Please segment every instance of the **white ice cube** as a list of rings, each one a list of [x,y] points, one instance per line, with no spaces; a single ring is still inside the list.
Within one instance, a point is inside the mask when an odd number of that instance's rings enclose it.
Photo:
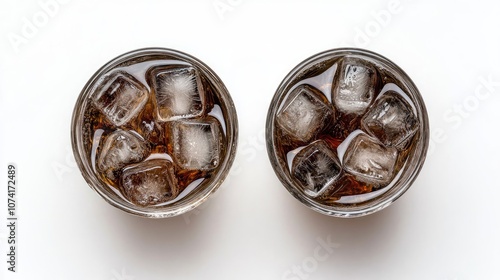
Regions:
[[[110,179],[114,180],[115,177],[113,172],[118,170],[131,163],[135,163],[141,161],[147,157],[149,153],[149,148],[142,137],[135,132],[122,130],[117,130],[105,137],[105,141],[98,155],[97,162],[97,169]]]
[[[153,85],[159,120],[168,121],[186,117],[195,117],[199,116],[203,113],[205,100],[203,87],[199,76],[196,70],[192,67],[168,67],[164,68],[160,67],[153,72]]]
[[[362,118],[361,123],[364,130],[371,135],[379,139],[384,145],[399,147],[403,146],[415,133],[417,131],[419,122],[411,106],[404,98],[394,91],[388,91],[379,98],[376,101]]]
[[[312,197],[316,197],[320,195],[328,189],[335,187],[336,180],[340,177],[342,167],[335,151],[328,146],[323,140],[319,140],[310,144],[299,152],[293,160],[292,167],[292,174],[299,183],[306,194]]]
[[[169,201],[175,198],[179,193],[179,191],[173,165],[170,161],[163,159],[153,159],[127,166],[124,170],[121,179],[121,186],[126,196],[135,204],[143,206],[153,205]]]
[[[308,142],[318,134],[324,127],[333,122],[334,118],[334,109],[322,94],[310,86],[299,86],[291,92],[290,96],[286,99],[282,108],[278,113],[277,118],[277,123],[287,134],[293,138],[303,142]]]
[[[351,141],[343,157],[343,161],[344,169],[356,177],[360,181],[378,186],[387,184],[394,178],[394,170],[398,156],[398,151],[392,147],[386,147],[376,139],[363,133],[360,133]]]
[[[170,135],[173,151],[172,158],[177,165],[183,169],[190,170],[210,170],[215,168],[220,164],[222,148],[221,141],[222,141],[221,126],[218,120],[212,117],[208,117],[201,119],[185,119],[174,121],[170,124]]]
[[[370,65],[360,59],[350,57],[346,57],[341,63],[340,72],[337,83],[332,92],[333,96],[332,100],[337,110],[345,114],[350,114],[359,115],[363,114],[373,101],[376,93],[376,88],[378,81],[377,71]]]
[[[137,116],[146,103],[148,98],[148,93],[144,86],[133,77],[124,73],[114,73],[93,98],[94,104],[107,118],[110,122],[117,126],[123,125],[130,121],[133,117]]]

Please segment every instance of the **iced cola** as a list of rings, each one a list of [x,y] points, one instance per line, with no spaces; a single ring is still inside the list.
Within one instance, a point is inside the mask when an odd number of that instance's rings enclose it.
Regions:
[[[283,183],[296,196],[310,204],[331,206],[360,204],[381,196],[396,185],[403,174],[415,166],[412,158],[418,150],[427,149],[422,135],[426,133],[427,123],[424,106],[419,94],[413,84],[399,68],[382,58],[378,59],[370,53],[356,50],[346,51],[334,51],[310,59],[294,70],[284,81],[273,99],[268,118],[268,149],[273,166]]]
[[[220,184],[234,156],[236,118],[233,105],[225,88],[215,75],[205,66],[191,57],[174,51],[159,49],[138,51],[110,64],[105,70],[95,76],[87,86],[79,112],[82,118],[75,111],[74,130],[81,133],[78,147],[83,154],[83,168],[90,167],[89,171],[106,190],[110,190],[125,201],[138,207],[159,209],[196,195],[204,196],[208,193],[201,189]]]

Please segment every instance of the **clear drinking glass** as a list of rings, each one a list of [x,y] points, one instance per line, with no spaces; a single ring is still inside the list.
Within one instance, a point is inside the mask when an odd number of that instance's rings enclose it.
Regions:
[[[298,64],[283,80],[272,99],[267,118],[266,133],[268,155],[277,176],[288,191],[297,199],[311,209],[330,216],[351,218],[371,214],[388,206],[406,192],[416,178],[425,160],[429,141],[429,122],[424,102],[416,86],[401,68],[383,56],[366,50],[350,48],[329,50],[315,55]]]
[[[73,152],[80,170],[88,185],[110,204],[128,213],[148,218],[163,218],[182,214],[198,206],[217,190],[227,176],[235,156],[238,131],[237,115],[230,94],[218,76],[204,63],[192,56],[175,50],[162,48],[145,48],[125,53],[108,62],[92,76],[81,92],[74,109],[71,130]]]

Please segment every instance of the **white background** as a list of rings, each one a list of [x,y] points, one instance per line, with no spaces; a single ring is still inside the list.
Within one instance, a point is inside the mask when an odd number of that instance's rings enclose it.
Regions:
[[[359,1],[255,1],[233,0],[175,1],[66,1],[44,9],[47,0],[12,1],[2,0],[0,6],[0,178],[1,187],[0,270],[6,272],[6,247],[8,232],[5,226],[7,162],[16,162],[19,170],[18,203],[18,273],[5,273],[4,279],[95,279],[99,280],[168,279],[499,279],[500,243],[500,186],[497,179],[500,159],[498,124],[500,117],[500,24],[499,7],[495,1],[415,1],[405,0]],[[70,143],[70,120],[74,104],[85,83],[98,68],[117,55],[139,48],[156,46],[177,49],[193,55],[208,64],[226,84],[236,105],[240,124],[239,149],[231,174],[214,197],[193,212],[172,219],[152,220],[130,216],[110,206],[87,186],[74,163]],[[363,47],[386,56],[404,69],[418,86],[426,102],[432,130],[431,149],[420,175],[410,190],[391,207],[365,218],[341,219],[324,216],[306,208],[293,198],[278,181],[268,161],[263,134],[269,102],[282,79],[299,62],[318,52],[342,46]],[[318,249],[319,239],[335,243],[335,250]]]

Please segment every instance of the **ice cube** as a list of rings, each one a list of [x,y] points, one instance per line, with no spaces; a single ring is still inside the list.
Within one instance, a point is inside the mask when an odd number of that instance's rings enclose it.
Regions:
[[[345,170],[353,175],[359,180],[366,183],[381,186],[389,183],[394,176],[394,169],[398,155],[398,151],[392,147],[386,147],[375,138],[373,138],[364,133],[360,133],[352,139],[343,157],[343,166]]]
[[[201,119],[184,119],[172,122],[169,124],[172,149],[172,156],[174,163],[183,169],[190,170],[210,170],[217,167],[221,159],[222,128],[218,120],[212,117],[208,117]]]
[[[322,94],[312,87],[306,85],[302,85],[293,90],[285,102],[277,117],[277,124],[291,137],[303,142],[308,142],[318,134],[325,126],[334,121],[334,109]]]
[[[159,68],[153,72],[153,84],[159,119],[163,121],[175,120],[184,117],[195,117],[199,116],[203,113],[205,100],[203,87],[199,76],[193,67],[181,66],[183,67],[173,67]]]
[[[135,204],[142,206],[146,206],[153,205],[169,201],[178,196],[179,191],[173,165],[170,161],[163,159],[154,159],[127,166],[124,170],[121,179],[121,186],[127,198]]]
[[[400,147],[417,131],[419,122],[410,105],[404,98],[394,91],[389,91],[379,98],[378,98],[362,119],[361,123],[364,130],[371,135],[379,139],[384,144],[387,146],[391,146]]]
[[[130,75],[123,73],[114,73],[104,85],[101,90],[97,93],[93,99],[95,105],[107,118],[112,123],[117,126],[123,125],[129,121],[139,113],[147,101],[148,97],[148,92],[142,84]]]
[[[306,194],[312,197],[317,197],[327,191],[335,187],[335,182],[340,176],[342,168],[339,160],[335,151],[330,148],[323,140],[317,140],[301,150],[293,160],[292,165],[292,175],[300,185]]]
[[[346,57],[341,63],[340,72],[337,83],[332,92],[333,96],[332,100],[337,110],[345,114],[349,114],[362,115],[372,102],[376,93],[378,81],[378,76],[375,68],[362,60],[350,57]]]
[[[114,180],[115,176],[114,172],[122,168],[128,164],[135,163],[141,161],[147,157],[149,153],[149,148],[142,137],[135,132],[122,130],[117,130],[107,136],[101,150],[98,155],[97,164],[97,169],[105,174],[109,179]]]

